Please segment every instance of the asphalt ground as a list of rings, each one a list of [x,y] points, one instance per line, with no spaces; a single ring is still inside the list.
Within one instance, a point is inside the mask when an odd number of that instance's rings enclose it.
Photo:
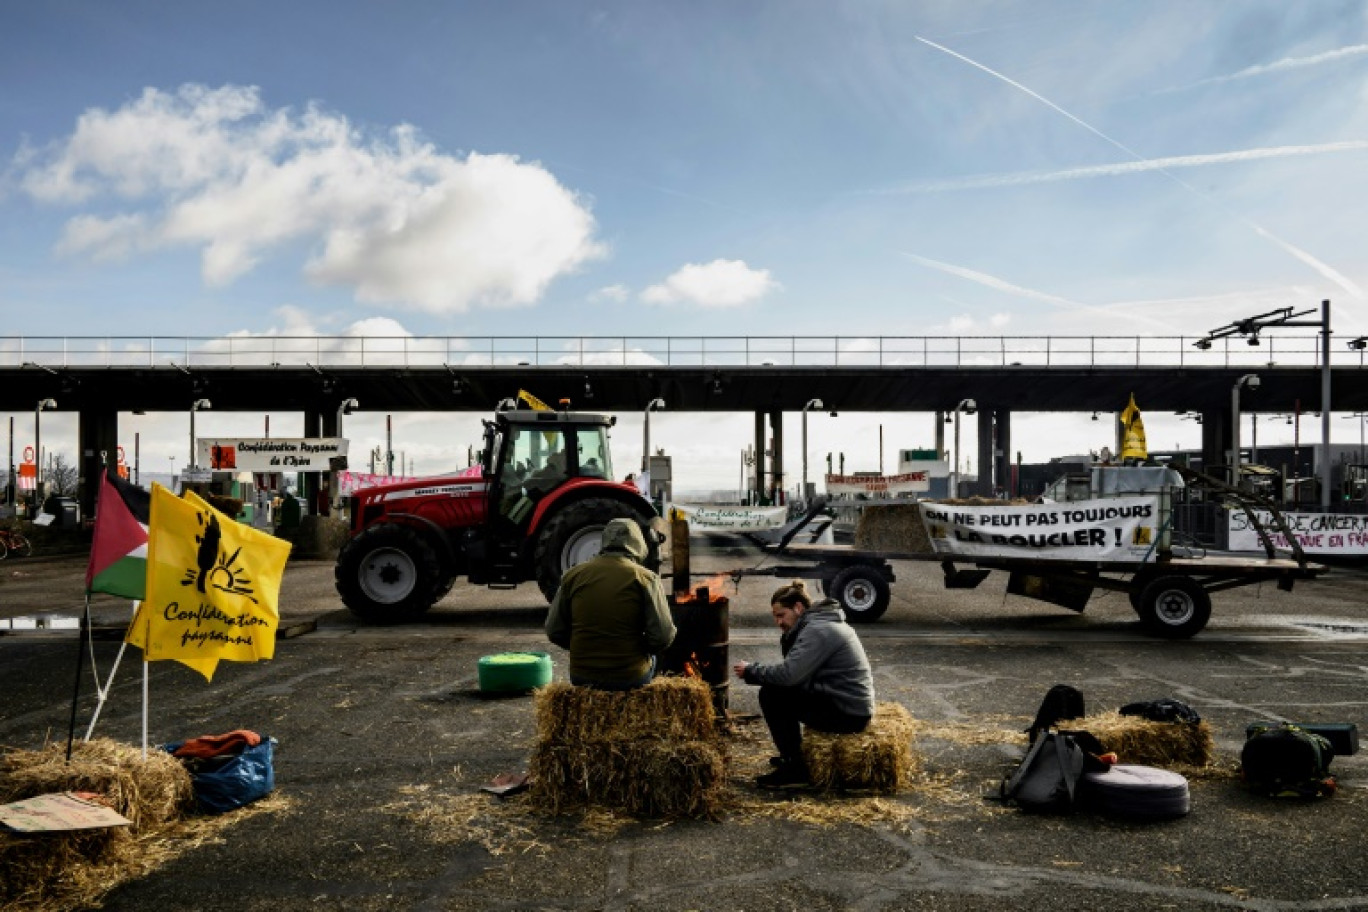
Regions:
[[[536,814],[521,797],[496,799],[477,790],[499,773],[524,771],[533,741],[531,698],[483,698],[476,684],[480,656],[512,649],[548,649],[563,680],[566,658],[540,635],[545,608],[534,586],[497,592],[460,584],[421,624],[377,628],[359,624],[339,605],[329,562],[298,562],[287,570],[281,601],[283,637],[272,662],[221,665],[212,684],[174,662],[150,665],[150,737],[154,743],[245,727],[277,737],[277,796],[146,876],[114,889],[106,909],[397,909],[832,910],[933,909],[1368,909],[1368,765],[1363,754],[1335,759],[1338,794],[1310,802],[1249,795],[1232,775],[1247,722],[1262,719],[1368,723],[1368,576],[1342,569],[1283,594],[1270,585],[1218,593],[1211,625],[1192,640],[1173,642],[1146,637],[1123,595],[1101,596],[1081,614],[1004,595],[1002,574],[993,574],[977,591],[943,590],[936,565],[898,564],[892,607],[881,621],[859,629],[875,669],[878,698],[903,703],[923,727],[915,745],[924,770],[911,791],[882,801],[864,796],[774,796],[751,787],[769,752],[753,689],[733,684],[732,780],[727,812],[720,821],[634,821],[600,812],[553,817]],[[1079,687],[1093,712],[1165,696],[1194,706],[1213,727],[1221,769],[1192,780],[1192,814],[1172,822],[1138,823],[1085,812],[1058,818],[1026,815],[986,799],[1025,743],[1021,735],[1045,691],[1059,681]],[[31,748],[66,736],[78,640],[69,624],[80,611],[85,560],[76,558],[0,562],[0,746]],[[778,656],[767,596],[780,580],[747,576],[731,587],[731,658],[763,661]],[[133,661],[116,678],[96,733],[135,745],[140,739],[141,665]],[[715,548],[693,561],[704,572],[757,564],[751,548]],[[128,620],[129,604],[98,595],[91,608],[99,636]],[[105,674],[120,644],[98,637],[91,646]],[[82,730],[94,704],[87,662],[79,715]]]

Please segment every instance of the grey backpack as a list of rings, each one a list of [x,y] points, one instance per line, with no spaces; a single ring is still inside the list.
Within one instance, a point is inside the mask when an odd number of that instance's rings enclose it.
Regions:
[[[1084,769],[1085,752],[1072,736],[1054,731],[1044,731],[1031,745],[1025,756],[1015,770],[1004,779],[1000,786],[1000,795],[1004,802],[1018,806],[1027,811],[1044,812],[1067,812],[1073,808],[1077,787]]]

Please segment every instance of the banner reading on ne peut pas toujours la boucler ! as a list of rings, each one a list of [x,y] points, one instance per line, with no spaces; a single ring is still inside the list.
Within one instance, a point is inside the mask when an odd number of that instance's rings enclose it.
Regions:
[[[976,557],[1028,557],[1033,559],[1099,561],[1140,561],[1152,558],[1159,520],[1159,498],[1150,496],[1132,496],[1049,504],[967,506],[922,502],[921,516],[935,553],[951,556]]]

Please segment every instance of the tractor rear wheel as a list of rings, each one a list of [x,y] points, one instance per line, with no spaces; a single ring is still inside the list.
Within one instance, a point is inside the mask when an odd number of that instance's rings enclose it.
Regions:
[[[445,593],[441,590],[447,580],[435,551],[422,533],[413,528],[393,523],[381,523],[364,531],[343,546],[335,566],[335,585],[344,603],[358,617],[373,623],[396,623],[414,620],[427,611]]]
[[[660,565],[659,544],[649,527],[650,517],[617,500],[606,498],[589,498],[566,506],[548,520],[539,534],[533,555],[538,585],[548,602],[553,599],[565,571],[597,555],[600,548],[602,530],[611,519],[624,518],[636,521],[647,543],[648,553],[644,566],[656,571]]]

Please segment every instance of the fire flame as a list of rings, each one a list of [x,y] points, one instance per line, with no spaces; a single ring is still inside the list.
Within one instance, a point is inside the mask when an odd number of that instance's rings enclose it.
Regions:
[[[674,597],[675,604],[682,604],[692,602],[696,599],[696,593],[701,587],[709,592],[709,602],[716,602],[726,599],[724,592],[726,586],[733,582],[732,577],[725,573],[718,573],[688,591],[675,592]]]
[[[701,678],[701,661],[696,651],[691,653],[689,657],[683,664],[683,676],[687,678]]]

